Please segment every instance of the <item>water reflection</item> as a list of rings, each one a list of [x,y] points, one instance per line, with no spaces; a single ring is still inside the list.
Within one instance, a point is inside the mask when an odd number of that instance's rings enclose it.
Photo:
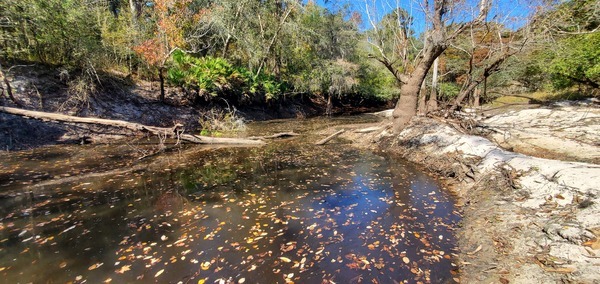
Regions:
[[[179,154],[167,155],[139,164],[127,166],[130,170],[38,187],[23,184],[30,176],[25,170],[20,177],[13,169],[10,180],[1,181],[4,188],[0,202],[2,217],[0,231],[0,272],[7,283],[48,282],[96,282],[109,281],[116,283],[176,282],[190,283],[207,282],[284,283],[288,282],[307,283],[360,283],[443,282],[454,278],[450,258],[455,245],[451,229],[458,220],[451,202],[432,179],[399,159],[387,158],[365,151],[346,149],[335,144],[322,147],[308,147],[301,142],[283,141],[260,148],[233,148],[214,150],[185,149]],[[56,162],[73,158],[62,152],[43,156]],[[68,173],[53,167],[52,175]],[[107,161],[97,159],[91,164],[100,166]],[[1,170],[8,173],[10,165],[3,164]],[[39,164],[45,159],[38,157]]]

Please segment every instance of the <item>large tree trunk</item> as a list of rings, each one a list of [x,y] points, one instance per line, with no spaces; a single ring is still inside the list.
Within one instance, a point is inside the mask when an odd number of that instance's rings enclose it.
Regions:
[[[408,123],[417,113],[418,96],[420,91],[421,86],[428,72],[436,58],[447,48],[441,44],[430,43],[428,47],[424,51],[423,57],[417,65],[414,71],[410,75],[406,83],[401,86],[401,96],[393,112],[393,117],[395,118],[394,125],[394,130],[397,131],[403,129]]]

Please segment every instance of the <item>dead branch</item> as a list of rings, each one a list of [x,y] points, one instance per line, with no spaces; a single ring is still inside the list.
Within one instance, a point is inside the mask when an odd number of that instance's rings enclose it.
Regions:
[[[375,126],[377,127],[371,127],[355,130],[354,133],[369,133],[384,129],[382,128],[384,127]]]
[[[248,137],[247,139],[255,140],[270,139],[286,138],[291,137],[299,136],[301,134],[294,133],[293,131],[291,132],[287,132],[277,133],[272,135],[264,136],[256,136]]]
[[[347,130],[342,129],[331,135],[315,143],[315,145],[323,145],[325,144],[334,138],[345,132]]]

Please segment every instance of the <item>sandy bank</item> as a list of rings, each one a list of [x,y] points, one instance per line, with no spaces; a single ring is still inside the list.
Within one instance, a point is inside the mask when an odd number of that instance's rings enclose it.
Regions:
[[[399,152],[410,160],[421,164],[455,181],[454,189],[462,201],[464,214],[462,226],[458,231],[460,252],[461,279],[462,283],[599,283],[600,273],[600,164],[565,161],[535,157],[506,150],[484,137],[466,134],[463,130],[437,120],[426,118],[416,118],[401,134],[393,136],[385,131],[367,134],[347,133],[345,138],[357,141],[369,141],[386,149]],[[496,140],[500,137],[528,137],[520,140],[503,139],[503,143],[525,147],[522,141],[535,142],[538,148],[530,153],[551,152],[555,158],[563,151],[568,160],[583,160],[594,161],[599,153],[598,138],[597,108],[582,109],[570,105],[551,109],[524,110],[488,118],[481,123],[484,128],[504,129],[493,131],[491,137]],[[532,128],[542,129],[540,125],[546,125],[543,131],[531,131]],[[584,153],[571,153],[579,149]]]

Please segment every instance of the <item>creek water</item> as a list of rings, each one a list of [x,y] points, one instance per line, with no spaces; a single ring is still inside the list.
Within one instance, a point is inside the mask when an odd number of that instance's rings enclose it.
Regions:
[[[0,153],[0,276],[4,283],[135,283],[428,283],[453,282],[457,272],[452,262],[456,246],[453,231],[460,219],[451,198],[434,179],[404,160],[387,154],[355,149],[339,138],[322,147],[310,144],[322,137],[314,135],[315,130],[337,124],[373,121],[370,117],[274,121],[251,124],[249,132],[267,134],[293,130],[303,136],[272,142],[262,147],[221,148],[197,146],[186,146],[140,161],[136,159],[148,145],[138,142],[115,145],[56,146],[20,152]]]

